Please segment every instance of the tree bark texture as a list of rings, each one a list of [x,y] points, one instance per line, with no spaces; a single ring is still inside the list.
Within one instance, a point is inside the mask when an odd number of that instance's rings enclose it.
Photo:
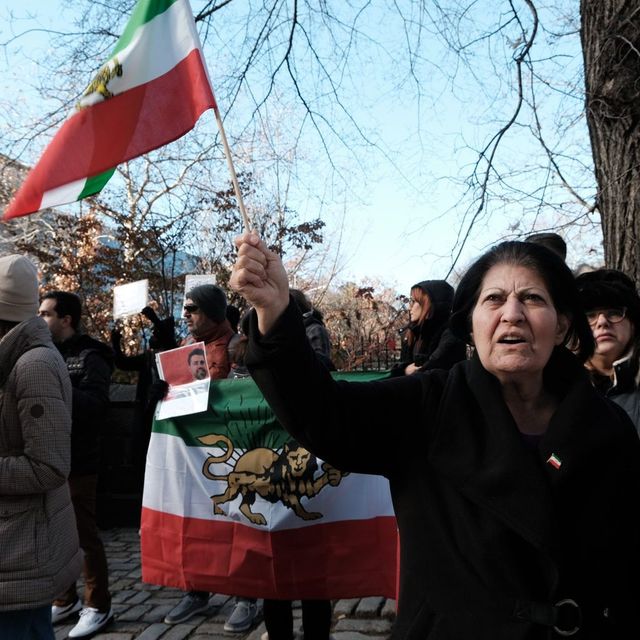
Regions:
[[[584,61],[586,92],[586,110],[597,184],[597,204],[601,215],[606,266],[624,271],[638,283],[640,279],[640,248],[638,242],[640,235],[640,0],[581,0],[581,37]]]

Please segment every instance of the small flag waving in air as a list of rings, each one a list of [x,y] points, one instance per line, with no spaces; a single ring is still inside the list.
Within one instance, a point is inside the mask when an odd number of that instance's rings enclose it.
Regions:
[[[78,101],[74,111],[61,127],[4,212],[4,219],[18,217],[50,207],[72,202],[99,192],[110,178],[117,165],[175,140],[191,130],[202,113],[216,104],[208,77],[192,12],[188,0],[139,0],[130,19],[109,60],[103,65]]]

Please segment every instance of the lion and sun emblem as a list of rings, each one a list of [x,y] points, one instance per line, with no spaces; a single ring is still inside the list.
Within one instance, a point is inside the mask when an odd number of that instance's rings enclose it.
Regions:
[[[211,495],[214,515],[225,515],[219,505],[234,500],[238,495],[242,496],[239,511],[252,523],[258,525],[266,525],[267,521],[263,514],[252,511],[257,495],[271,503],[282,503],[304,521],[321,518],[323,514],[306,510],[301,503],[302,497],[311,498],[315,496],[326,486],[338,486],[342,478],[347,475],[326,462],[322,463],[322,473],[316,477],[318,466],[317,458],[293,439],[285,444],[280,452],[264,447],[253,448],[238,456],[230,439],[224,435],[210,434],[197,438],[201,443],[208,446],[221,446],[226,450],[220,455],[209,455],[204,462],[202,473],[207,479],[227,482],[227,489],[221,494]],[[227,463],[234,468],[226,475],[215,474],[211,470],[211,464]],[[234,457],[234,463],[227,462]]]

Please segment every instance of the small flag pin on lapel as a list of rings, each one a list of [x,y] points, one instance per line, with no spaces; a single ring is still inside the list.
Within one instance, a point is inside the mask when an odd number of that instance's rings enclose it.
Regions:
[[[561,467],[562,463],[561,459],[554,453],[553,452],[549,458],[548,457],[547,463],[554,467],[555,469],[559,469]]]

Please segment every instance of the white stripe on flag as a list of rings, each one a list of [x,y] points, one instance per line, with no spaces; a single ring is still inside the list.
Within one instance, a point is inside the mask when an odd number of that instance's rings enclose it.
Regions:
[[[112,58],[107,64],[116,59],[123,69],[122,77],[115,75],[109,80],[108,89],[113,95],[118,95],[132,88],[149,82],[162,76],[173,68],[200,44],[189,4],[184,0],[178,0],[165,11],[140,27],[135,34],[130,44]],[[94,98],[88,96],[80,101],[83,105],[95,102]]]
[[[210,520],[233,521],[265,530],[266,526],[254,525],[239,511],[241,499],[240,494],[232,501],[220,505],[226,516],[214,516],[210,496],[223,494],[228,486],[226,482],[209,480],[202,473],[203,464],[208,455],[222,453],[210,447],[188,447],[179,437],[153,432],[147,456],[143,502],[144,507],[180,516]],[[357,474],[350,474],[343,478],[337,488],[327,485],[313,498],[302,497],[301,503],[306,511],[322,513],[323,517],[316,520],[305,521],[280,502],[273,504],[256,495],[255,501],[251,508],[254,513],[261,513],[266,519],[270,530],[284,530],[338,521],[368,519],[379,516],[394,516],[387,479],[382,477]],[[211,465],[211,472],[225,476],[234,469],[230,459],[229,463]],[[318,460],[319,467],[316,477],[322,473],[322,461]],[[242,453],[236,449],[235,458]]]
[[[77,201],[86,183],[86,179],[81,179],[45,192],[42,197],[40,209],[43,209]]]

